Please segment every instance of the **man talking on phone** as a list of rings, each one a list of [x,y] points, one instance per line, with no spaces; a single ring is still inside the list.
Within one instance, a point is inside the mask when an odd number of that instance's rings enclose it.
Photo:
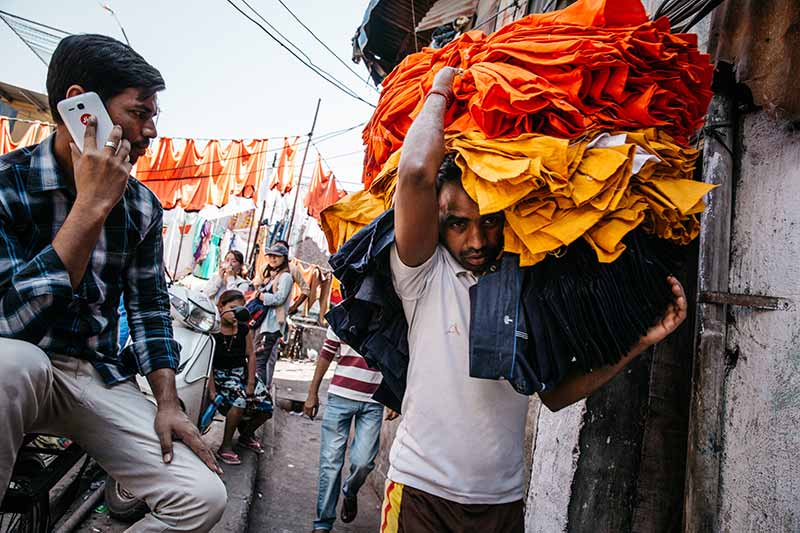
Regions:
[[[20,149],[0,157],[0,500],[5,493],[18,450],[26,433],[49,433],[72,438],[129,491],[146,502],[152,512],[128,530],[138,532],[207,531],[220,519],[228,497],[215,458],[181,408],[174,383],[180,348],[173,338],[163,262],[162,209],[157,197],[128,173],[156,134],[157,93],[166,87],[161,74],[129,46],[102,35],[75,35],[62,40],[52,56],[47,77],[47,88],[57,131],[37,146]],[[59,101],[91,91],[99,95],[115,125],[108,139],[96,139],[96,117],[87,118],[81,153],[56,110]],[[120,354],[117,340],[118,306],[123,293],[133,344]],[[149,403],[132,379],[137,372],[147,377],[158,404]]]

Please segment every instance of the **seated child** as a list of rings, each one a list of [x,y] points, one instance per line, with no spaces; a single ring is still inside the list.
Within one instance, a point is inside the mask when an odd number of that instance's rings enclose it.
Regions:
[[[242,463],[240,457],[233,449],[232,441],[235,430],[239,429],[239,445],[261,454],[263,450],[260,442],[254,432],[271,417],[273,408],[271,398],[264,384],[257,378],[255,370],[256,364],[253,344],[252,333],[247,325],[239,322],[233,312],[236,307],[245,305],[245,298],[243,292],[236,290],[226,290],[221,294],[217,304],[220,314],[221,325],[219,333],[214,334],[216,342],[213,364],[213,379],[209,383],[209,394],[213,401],[218,393],[224,398],[219,411],[226,415],[226,422],[223,440],[217,455],[224,464],[234,465]]]

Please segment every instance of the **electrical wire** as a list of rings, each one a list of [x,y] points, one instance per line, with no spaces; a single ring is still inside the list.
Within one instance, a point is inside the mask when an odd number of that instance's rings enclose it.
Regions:
[[[315,137],[314,142],[317,143],[325,142],[338,136],[343,135],[351,131],[364,126],[367,122],[363,122],[354,126],[344,129]]]
[[[6,12],[7,11],[0,10],[0,14],[8,17],[44,28],[63,34],[63,38],[71,34],[68,32],[52,26],[49,26],[39,22]]]
[[[70,34],[66,31],[0,10],[0,18],[11,30],[34,54],[46,67],[58,43],[62,38]]]
[[[262,137],[244,138],[240,137],[236,138],[225,138],[217,137],[213,138],[191,137],[186,137],[171,135],[163,135],[158,138],[168,138],[178,140],[212,141],[212,140],[233,142],[234,141],[257,140],[280,140],[280,139],[297,137],[298,139],[308,137],[307,133],[302,134],[284,135],[279,135],[268,137]],[[364,126],[367,122],[363,122],[350,127],[325,133],[315,137],[315,142],[321,142],[326,141],[344,134],[353,130]]]
[[[283,0],[277,0],[291,16],[320,44],[329,52],[343,65],[360,80],[377,92],[379,90],[370,84],[370,83],[366,78],[362,78],[355,70],[342,59],[317,36],[309,27],[305,25],[299,17],[285,4]]]
[[[1,115],[0,114],[0,119],[18,122],[31,124],[35,124],[46,125],[52,128],[56,128],[56,124],[45,121],[31,120],[27,119],[23,119]]]
[[[273,40],[293,56],[304,65],[326,81],[347,95],[364,103],[374,108],[375,105],[364,99],[359,96],[338,80],[315,65],[304,60],[260,23],[250,16],[231,0],[226,0],[230,5],[246,18],[255,24]],[[256,10],[254,9],[245,2],[246,5],[263,20]]]
[[[253,7],[249,4],[247,0],[241,0],[251,11],[290,45],[301,54],[305,57],[309,65],[319,73],[323,74],[338,84],[342,90],[346,91],[351,97],[360,99],[357,93],[329,72],[316,65],[304,51],[276,28]]]
[[[301,58],[283,42],[272,34],[259,23],[243,11],[230,0],[227,0],[234,8],[247,18],[257,25],[271,38],[302,63],[330,83],[350,96],[357,98],[357,95],[343,84],[314,64],[302,50],[279,32],[254,8],[245,0],[241,1],[258,17],[281,36],[293,47],[306,57],[307,61],[305,61]]]

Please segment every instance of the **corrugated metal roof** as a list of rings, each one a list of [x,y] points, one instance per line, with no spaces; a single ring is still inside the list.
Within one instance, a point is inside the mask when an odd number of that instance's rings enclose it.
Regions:
[[[11,102],[18,101],[27,103],[32,105],[40,111],[45,112],[49,111],[49,104],[47,95],[26,89],[21,88],[7,83],[0,82],[0,96]]]
[[[479,0],[438,0],[420,21],[416,28],[417,32],[432,29],[451,22],[461,16],[467,16],[471,17],[475,12],[478,6]]]
[[[362,24],[357,30],[354,43],[362,53],[354,53],[354,60],[364,60],[374,79],[376,75],[375,64],[380,65],[380,69],[387,73],[408,54],[420,49],[430,43],[430,31],[416,32],[416,46],[414,39],[414,31],[415,23],[423,18],[436,0],[372,0],[367,7]],[[377,75],[381,80],[384,75]]]

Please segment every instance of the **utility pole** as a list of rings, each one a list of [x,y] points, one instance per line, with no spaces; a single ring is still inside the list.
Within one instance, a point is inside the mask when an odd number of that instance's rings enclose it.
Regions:
[[[261,213],[258,219],[252,221],[249,230],[245,257],[248,265],[252,263],[254,264],[254,256],[256,252],[256,245],[258,241],[261,229],[266,208],[266,200],[259,196],[262,206]],[[275,153],[273,158],[271,175],[274,174],[277,160],[277,153]],[[255,239],[251,240],[254,225],[256,227],[255,234]],[[259,187],[259,189],[264,189],[263,182]],[[273,204],[273,215],[274,211],[275,202]],[[262,179],[266,179],[266,175]]]
[[[286,237],[287,243],[291,238],[291,233],[296,210],[302,179],[303,170],[313,135],[319,109],[321,102],[321,98],[319,98],[316,107],[311,129],[307,141],[302,161],[296,186],[295,195],[287,230]]]

